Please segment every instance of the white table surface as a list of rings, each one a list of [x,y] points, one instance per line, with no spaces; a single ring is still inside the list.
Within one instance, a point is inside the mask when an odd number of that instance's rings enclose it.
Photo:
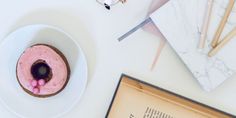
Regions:
[[[65,115],[64,118],[102,118],[105,116],[117,84],[119,80],[121,73],[125,73],[171,91],[219,109],[236,115],[236,76],[226,81],[218,88],[211,92],[206,92],[202,90],[197,82],[181,61],[170,47],[169,45],[166,45],[162,53],[158,63],[153,71],[150,70],[151,65],[155,55],[160,39],[148,33],[141,30],[138,31],[126,39],[122,42],[118,42],[117,38],[144,19],[151,0],[128,0],[128,4],[114,6],[111,11],[108,11],[98,4],[93,0],[10,0],[0,0],[0,41],[2,41],[4,36],[18,27],[31,24],[44,24],[53,25],[63,29],[75,38],[84,50],[88,61],[89,71],[88,82],[86,90],[81,100],[74,109]],[[0,103],[0,118],[17,118],[11,113],[9,113]]]

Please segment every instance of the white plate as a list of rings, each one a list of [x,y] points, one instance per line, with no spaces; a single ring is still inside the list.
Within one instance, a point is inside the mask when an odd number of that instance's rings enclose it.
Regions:
[[[3,41],[0,45],[0,94],[0,99],[1,101],[7,109],[19,117],[26,118],[51,118],[60,117],[74,107],[81,97],[85,89],[87,81],[87,63],[84,54],[79,46],[68,34],[61,30],[55,27],[44,25],[30,25],[16,30],[8,35]],[[42,43],[51,45],[59,49],[66,57],[69,63],[71,70],[71,74],[70,79],[67,85],[64,90],[55,96],[47,98],[37,98],[30,95],[23,91],[19,85],[16,78],[16,64],[18,59],[24,50],[28,47],[38,43]]]

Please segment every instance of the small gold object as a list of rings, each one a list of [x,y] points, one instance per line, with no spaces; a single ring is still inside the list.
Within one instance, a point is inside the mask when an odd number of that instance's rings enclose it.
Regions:
[[[119,0],[120,2],[124,4],[124,2],[125,4],[127,0]]]
[[[106,9],[110,10],[111,6],[113,6],[119,3],[120,1],[123,5],[127,0],[96,0],[96,2],[100,4],[106,8]]]

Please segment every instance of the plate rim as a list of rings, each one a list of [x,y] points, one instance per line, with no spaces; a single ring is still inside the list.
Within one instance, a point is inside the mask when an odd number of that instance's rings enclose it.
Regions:
[[[55,30],[63,34],[69,38],[78,48],[82,54],[81,56],[84,58],[85,65],[85,77],[83,86],[80,94],[78,99],[73,102],[66,110],[56,115],[48,117],[49,118],[57,118],[61,117],[65,115],[73,109],[81,100],[85,92],[88,80],[88,65],[86,56],[82,48],[81,47],[70,34],[63,30],[63,29],[53,25],[43,24],[28,24],[30,25],[26,25],[18,27],[14,29],[9,32],[4,36],[2,41],[0,41],[0,48],[7,42],[7,38],[12,34],[20,30],[25,29],[32,27],[50,28],[51,29]],[[11,109],[9,105],[8,106],[0,95],[0,103],[2,103],[4,107],[3,108],[5,107],[8,112],[9,110],[9,112],[17,117],[22,118],[29,118],[18,113],[14,110]]]

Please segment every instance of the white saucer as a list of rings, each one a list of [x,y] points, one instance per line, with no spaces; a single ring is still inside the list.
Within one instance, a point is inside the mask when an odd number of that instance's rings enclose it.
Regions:
[[[30,25],[18,29],[8,35],[3,41],[0,45],[0,100],[9,111],[13,113],[19,117],[26,118],[55,118],[61,116],[73,108],[77,104],[81,97],[85,89],[87,81],[87,64],[85,56],[80,47],[67,33],[55,27],[44,25]],[[47,98],[40,98],[34,97],[26,93],[22,89],[19,85],[16,78],[16,64],[18,59],[23,52],[26,48],[37,43],[49,44],[59,49],[66,57],[69,63],[71,70],[71,74],[70,79],[67,85],[64,90],[55,96]]]

